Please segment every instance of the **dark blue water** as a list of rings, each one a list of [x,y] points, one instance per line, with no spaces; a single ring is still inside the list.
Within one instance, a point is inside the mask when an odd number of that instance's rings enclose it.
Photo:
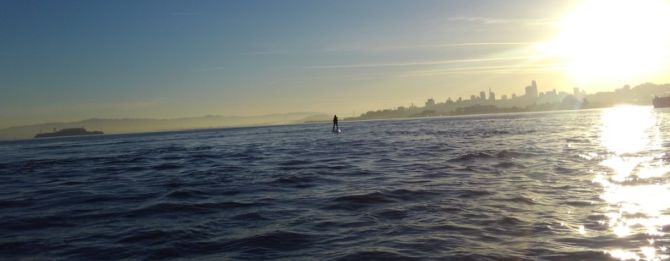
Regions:
[[[670,113],[649,108],[627,107],[604,110],[342,123],[342,134],[332,135],[329,125],[304,125],[32,140],[0,143],[0,259],[162,259],[171,258],[208,259],[339,259],[343,260],[474,259],[594,260],[635,258],[653,260],[667,258],[670,251],[670,190],[668,160]]]

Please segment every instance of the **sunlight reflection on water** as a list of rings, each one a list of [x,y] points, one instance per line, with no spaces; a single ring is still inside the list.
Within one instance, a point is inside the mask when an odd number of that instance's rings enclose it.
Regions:
[[[615,258],[623,260],[657,260],[668,259],[670,256],[662,253],[667,249],[667,245],[662,245],[654,239],[664,235],[662,228],[670,223],[670,215],[664,214],[670,207],[670,184],[658,179],[666,174],[670,168],[664,165],[662,160],[664,153],[657,152],[662,148],[662,140],[656,116],[653,109],[648,107],[621,106],[603,111],[601,128],[601,145],[608,150],[601,165],[611,169],[611,173],[606,172],[598,173],[592,181],[605,189],[599,197],[608,204],[606,211],[608,220],[604,221],[608,226],[612,233],[621,238],[639,234],[645,235],[648,239],[640,242],[639,251],[632,251],[624,249],[608,249],[604,251]]]

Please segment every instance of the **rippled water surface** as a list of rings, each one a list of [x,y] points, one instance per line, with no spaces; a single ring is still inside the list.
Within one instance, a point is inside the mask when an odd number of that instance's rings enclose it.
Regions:
[[[334,136],[329,125],[304,125],[32,140],[0,143],[0,259],[151,259],[174,258],[225,259],[319,259],[365,260],[378,259],[534,259],[538,260],[667,259],[670,251],[670,170],[668,150],[670,143],[670,112],[646,107],[621,107],[602,110],[342,123],[343,133]]]

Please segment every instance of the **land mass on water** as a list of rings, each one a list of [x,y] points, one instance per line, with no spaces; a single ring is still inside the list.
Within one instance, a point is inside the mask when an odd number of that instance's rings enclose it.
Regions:
[[[230,116],[210,115],[199,117],[176,118],[170,119],[129,118],[123,119],[101,119],[101,118],[70,122],[56,122],[12,127],[0,129],[0,140],[26,139],[33,138],[36,134],[48,132],[54,129],[63,129],[77,127],[84,127],[91,130],[98,130],[108,134],[179,130],[213,128],[238,127],[248,126],[271,125],[293,124],[302,123],[319,119],[327,119],[333,116],[320,113],[312,112],[298,112],[294,113],[273,114],[253,116]]]
[[[39,133],[34,136],[36,138],[43,138],[58,137],[71,136],[92,135],[98,135],[105,134],[101,131],[89,131],[84,128],[64,128],[66,129],[54,130],[53,132]]]
[[[631,87],[627,85],[610,92],[600,92],[592,94],[587,94],[582,90],[575,89],[572,94],[554,90],[543,92],[537,92],[537,84],[533,81],[531,85],[526,88],[526,94],[519,96],[514,96],[508,99],[505,95],[502,99],[496,99],[495,94],[490,91],[487,99],[485,92],[481,92],[479,96],[473,95],[467,101],[459,97],[456,101],[449,99],[444,102],[435,102],[432,98],[427,100],[424,106],[420,107],[412,105],[408,107],[401,106],[394,108],[366,112],[357,117],[346,119],[349,120],[358,120],[404,118],[438,116],[450,116],[476,114],[527,112],[559,110],[589,109],[609,107],[621,104],[640,105],[651,105],[655,97],[670,96],[670,84],[660,84],[646,83]]]

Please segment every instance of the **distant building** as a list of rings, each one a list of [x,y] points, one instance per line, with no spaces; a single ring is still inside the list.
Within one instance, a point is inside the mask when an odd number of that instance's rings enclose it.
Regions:
[[[525,89],[525,96],[531,98],[537,98],[538,96],[538,90],[537,85],[535,80],[534,79],[529,87],[528,85]]]
[[[450,98],[452,97],[449,97],[446,102],[446,104],[453,104],[454,103],[452,99]]]
[[[493,93],[489,87],[489,100],[491,101],[495,101],[496,97],[494,91]]]
[[[471,95],[470,100],[472,101],[476,101],[477,99],[478,98],[474,95]]]
[[[425,107],[428,108],[435,106],[435,102],[433,98],[428,99],[425,103]]]
[[[508,98],[508,96],[506,95],[502,95],[501,98],[501,100],[507,100]]]
[[[573,90],[573,95],[576,96],[580,96],[581,93],[579,88],[578,87],[574,87]]]
[[[462,102],[462,97],[459,97],[457,101],[458,103]]]
[[[480,99],[483,101],[487,100],[486,99],[486,93],[483,91],[481,91],[480,94]]]

